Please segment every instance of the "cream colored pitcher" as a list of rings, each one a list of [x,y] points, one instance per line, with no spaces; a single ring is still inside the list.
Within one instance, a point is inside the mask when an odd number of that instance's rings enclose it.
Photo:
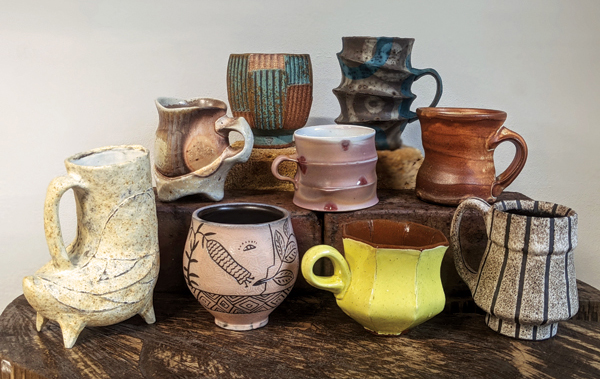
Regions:
[[[58,322],[62,330],[64,343],[67,348],[72,348],[84,326],[103,326],[118,323],[139,313],[149,324],[155,321],[152,296],[159,270],[159,256],[156,205],[151,180],[151,171],[148,151],[140,146],[111,146],[97,149],[75,155],[65,160],[67,175],[55,178],[49,185],[45,203],[44,224],[51,260],[33,275],[25,278],[23,282],[24,295],[37,313],[37,328],[39,332],[48,319]],[[77,236],[70,245],[65,246],[62,236],[58,213],[60,200],[64,193],[70,189],[74,192],[77,210]]]

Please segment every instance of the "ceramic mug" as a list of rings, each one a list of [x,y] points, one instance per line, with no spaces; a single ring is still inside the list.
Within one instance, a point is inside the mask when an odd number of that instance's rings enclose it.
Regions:
[[[74,155],[65,160],[67,175],[53,179],[47,190],[44,214],[44,226],[48,247],[52,260],[33,275],[23,279],[23,289],[25,296],[37,313],[37,328],[39,332],[47,319],[58,321],[61,328],[65,347],[72,347],[84,327],[111,325],[139,314],[150,324],[155,321],[152,297],[159,271],[159,250],[155,196],[152,185],[149,152],[141,146],[130,145],[103,147]],[[77,236],[71,244],[67,245],[63,241],[59,217],[59,206],[62,197],[69,189],[73,190],[77,207]]]
[[[378,150],[393,150],[402,146],[401,135],[407,124],[417,120],[416,113],[410,110],[411,105],[417,96],[411,92],[411,87],[414,82],[427,75],[432,76],[436,82],[436,92],[430,106],[435,107],[442,96],[442,78],[433,68],[418,69],[411,66],[411,53],[414,42],[413,38],[351,36],[342,38],[343,45],[342,51],[337,54],[342,73],[341,84],[332,91],[340,103],[341,114],[335,121],[341,124],[355,124],[368,126],[376,130],[376,145]]]
[[[312,103],[312,68],[309,54],[230,54],[227,70],[227,85],[229,101],[233,115],[237,117],[244,117],[250,125],[254,133],[254,146],[262,148],[282,148],[293,144],[293,131],[306,125]]]
[[[422,323],[441,312],[446,304],[440,276],[441,263],[449,242],[441,231],[416,223],[385,220],[365,220],[350,223],[343,226],[343,241],[345,258],[335,248],[325,245],[319,245],[307,250],[302,261],[302,273],[307,282],[317,288],[329,291],[335,295],[338,306],[348,315],[367,329],[378,334],[389,335],[397,335]],[[321,257],[333,261],[334,275],[327,277],[314,275],[313,266]]]
[[[289,212],[282,208],[265,204],[243,203],[213,205],[198,209],[193,214],[183,258],[183,270],[186,283],[201,305],[215,317],[215,323],[222,328],[233,330],[249,330],[262,327],[267,324],[269,315],[289,294],[296,280],[299,263],[297,243],[292,227]]]
[[[204,98],[181,99],[162,97],[155,100],[159,116],[159,121],[155,142],[155,162],[154,171],[156,179],[157,195],[160,201],[173,201],[188,195],[201,194],[213,201],[223,200],[225,178],[233,165],[247,161],[251,154],[253,145],[253,135],[249,125],[243,117],[226,117],[227,105],[218,99]],[[239,148],[231,146],[229,135],[234,131],[243,137],[244,146]]]
[[[549,338],[557,333],[558,321],[570,319],[578,310],[578,299],[573,252],[577,244],[577,213],[570,208],[552,203],[537,201],[501,201],[491,205],[481,199],[471,198],[461,203],[457,209],[451,225],[451,239],[457,271],[469,287],[477,305],[487,312],[486,323],[492,329],[504,335],[527,340],[541,340]],[[477,211],[484,217],[488,238],[487,246],[477,270],[467,265],[460,246],[460,225],[463,214],[470,209]]]
[[[503,190],[514,181],[524,167],[528,152],[525,140],[518,134],[503,126],[507,116],[505,112],[496,110],[464,108],[418,108],[417,114],[421,124],[422,140],[425,156],[416,178],[416,194],[421,200],[448,205],[457,205],[463,200],[470,197],[477,197],[493,203]],[[513,143],[516,149],[515,157],[507,169],[496,177],[494,162],[494,150],[501,143],[506,141]]]
[[[295,190],[293,201],[297,206],[307,209],[319,211],[348,211],[366,208],[377,204],[378,200],[376,192],[377,184],[376,168],[377,154],[374,143],[375,132],[371,128],[351,125],[325,125],[307,127],[297,130],[294,134],[294,139],[296,143],[297,154],[290,156],[280,155],[273,161],[271,169],[274,176],[278,179],[293,182]],[[296,176],[292,178],[280,175],[278,171],[278,165],[284,161],[292,161],[298,165]]]

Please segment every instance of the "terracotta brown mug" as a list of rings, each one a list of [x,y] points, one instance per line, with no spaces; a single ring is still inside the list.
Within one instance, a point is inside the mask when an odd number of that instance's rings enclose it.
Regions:
[[[477,197],[493,203],[504,189],[514,181],[524,167],[528,152],[525,140],[518,134],[503,126],[507,116],[505,112],[497,110],[465,108],[429,108],[417,108],[417,115],[421,124],[423,145],[425,157],[416,178],[416,194],[421,200],[448,205],[457,205],[463,200],[470,197]],[[497,177],[494,164],[494,150],[501,143],[507,141],[514,143],[516,150],[515,157],[507,169]]]

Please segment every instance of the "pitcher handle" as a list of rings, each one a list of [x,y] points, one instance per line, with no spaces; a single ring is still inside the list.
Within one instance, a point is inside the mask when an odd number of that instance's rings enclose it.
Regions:
[[[350,284],[351,278],[351,272],[347,263],[343,256],[333,247],[326,245],[318,245],[311,248],[304,254],[301,265],[302,274],[309,284],[319,289],[330,291],[335,295],[336,299],[342,300]],[[321,276],[314,274],[313,268],[317,261],[322,258],[327,258],[333,263],[334,273],[332,276]]]
[[[281,175],[278,170],[280,164],[284,161],[288,161],[295,162],[298,166],[300,166],[298,159],[296,154],[292,155],[293,156],[280,155],[275,158],[271,166],[271,172],[276,178],[280,180],[292,182],[296,191],[298,188],[298,182],[296,179]],[[300,167],[297,169],[301,169]]]
[[[53,263],[58,269],[65,270],[72,268],[72,264],[65,247],[62,235],[59,217],[59,204],[62,197],[67,190],[75,187],[85,189],[84,185],[77,179],[68,175],[55,178],[51,181],[47,190],[44,209],[44,227],[49,250]]]
[[[442,95],[443,91],[443,87],[442,80],[440,76],[436,70],[432,68],[421,69],[417,69],[411,68],[411,72],[416,75],[414,81],[416,81],[422,77],[427,75],[431,75],[435,79],[436,83],[436,93],[429,107],[435,107],[438,103]],[[408,121],[409,123],[417,120],[417,116],[415,112],[409,111],[411,116]]]
[[[488,142],[488,149],[493,150],[502,142],[507,141],[512,142],[516,149],[515,156],[513,160],[506,170],[497,177],[492,185],[492,196],[496,197],[500,195],[504,189],[512,183],[521,172],[527,160],[528,150],[525,140],[517,133],[503,126],[503,127],[498,130],[496,134],[492,136]]]
[[[246,162],[250,156],[254,145],[254,136],[248,123],[244,117],[238,117],[236,123],[235,121],[232,125],[224,120],[232,120],[228,117],[224,116],[216,121],[218,131],[225,130],[229,132],[235,131],[241,134],[244,139],[244,146],[240,151],[234,154],[232,153],[224,159],[225,162],[229,162],[233,164],[239,162]]]
[[[461,202],[457,208],[453,217],[451,225],[450,234],[453,251],[454,260],[457,271],[462,279],[465,281],[469,288],[473,291],[477,281],[478,271],[474,271],[466,262],[462,250],[460,240],[460,227],[462,218],[465,212],[470,209],[478,211],[485,220],[487,226],[487,216],[491,206],[485,201],[479,198],[470,198]]]

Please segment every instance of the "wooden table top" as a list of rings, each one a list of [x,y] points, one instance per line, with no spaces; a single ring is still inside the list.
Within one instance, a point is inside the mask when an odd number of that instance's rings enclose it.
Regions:
[[[400,337],[382,337],[371,334],[343,313],[335,303],[333,295],[327,292],[293,292],[272,314],[267,327],[247,332],[227,331],[216,326],[211,315],[203,309],[190,294],[155,294],[156,324],[148,325],[138,316],[116,325],[105,327],[85,328],[73,349],[63,348],[61,331],[55,322],[49,322],[39,334],[35,329],[35,313],[22,295],[14,300],[0,316],[0,359],[2,363],[2,378],[192,378],[201,377],[224,378],[314,378],[437,377],[463,378],[564,377],[600,378],[600,323],[598,319],[600,291],[580,282],[581,309],[577,319],[560,323],[557,336],[549,340],[534,342],[517,340],[497,334],[485,325],[483,315],[479,313],[450,313],[455,307],[449,304],[446,311]]]

